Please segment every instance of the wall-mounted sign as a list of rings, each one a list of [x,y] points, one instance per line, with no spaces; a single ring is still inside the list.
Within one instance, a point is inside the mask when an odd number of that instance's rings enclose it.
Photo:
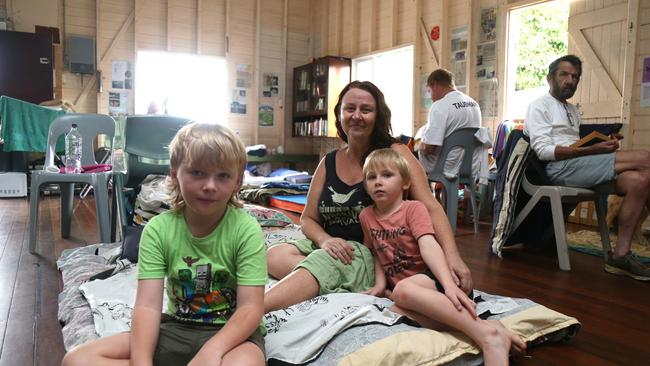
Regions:
[[[430,34],[431,39],[435,41],[437,41],[440,37],[440,28],[439,26],[435,26],[433,27],[432,28]]]

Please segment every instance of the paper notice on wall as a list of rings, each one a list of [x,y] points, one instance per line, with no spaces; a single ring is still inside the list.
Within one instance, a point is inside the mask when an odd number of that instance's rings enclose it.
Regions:
[[[233,88],[232,99],[230,111],[231,113],[242,114],[247,114],[247,98],[246,93],[247,95],[246,89],[240,88]]]
[[[249,64],[236,64],[236,86],[240,88],[251,88],[252,84],[252,66]]]
[[[109,108],[108,108],[110,116],[124,116],[128,114],[128,92],[109,92]]]
[[[279,78],[277,74],[271,73],[264,73],[262,80],[263,84],[262,87],[262,91],[263,97],[277,97],[279,90]]]
[[[640,96],[640,103],[641,107],[650,107],[650,56],[644,57],[642,76],[641,91]]]
[[[274,122],[274,110],[273,106],[264,104],[259,106],[259,126],[273,126]]]
[[[478,102],[481,110],[482,118],[489,118],[497,116],[498,111],[497,110],[498,105],[497,98],[497,84],[496,79],[491,79],[493,80],[481,81],[479,84],[479,98]]]
[[[111,87],[115,89],[132,89],[132,76],[131,65],[129,61],[121,61],[117,60],[112,62],[112,80]]]
[[[480,42],[496,41],[496,28],[497,10],[498,9],[494,8],[481,9]]]

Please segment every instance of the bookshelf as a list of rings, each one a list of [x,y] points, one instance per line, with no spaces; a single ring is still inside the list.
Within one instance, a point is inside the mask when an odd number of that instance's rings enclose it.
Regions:
[[[350,82],[350,71],[351,59],[342,57],[326,56],[315,60],[311,63],[294,68],[292,131],[292,137],[335,137],[336,133],[334,109],[339,93]]]

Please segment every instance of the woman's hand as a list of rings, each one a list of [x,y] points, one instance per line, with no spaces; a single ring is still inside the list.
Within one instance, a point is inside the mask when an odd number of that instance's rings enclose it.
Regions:
[[[379,297],[386,297],[386,291],[385,287],[380,286],[380,287],[375,286],[371,288],[360,293],[364,294]]]
[[[477,317],[476,310],[476,306],[475,302],[468,297],[460,288],[452,284],[449,288],[445,287],[445,294],[450,300],[454,306],[458,311],[462,311],[463,308],[467,309],[474,319],[478,318]]]
[[[452,272],[452,276],[457,285],[467,294],[473,289],[473,284],[470,270],[469,269],[458,254],[454,256],[447,256],[446,259]]]
[[[320,248],[324,250],[334,258],[336,258],[345,264],[351,264],[354,257],[354,248],[345,240],[340,238],[332,237],[325,240],[320,244]]]

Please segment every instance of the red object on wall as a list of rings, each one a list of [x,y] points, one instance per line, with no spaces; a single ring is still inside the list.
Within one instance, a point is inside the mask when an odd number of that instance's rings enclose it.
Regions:
[[[432,27],[430,34],[431,39],[435,41],[436,41],[439,39],[440,35],[440,28],[439,26],[436,26]]]

